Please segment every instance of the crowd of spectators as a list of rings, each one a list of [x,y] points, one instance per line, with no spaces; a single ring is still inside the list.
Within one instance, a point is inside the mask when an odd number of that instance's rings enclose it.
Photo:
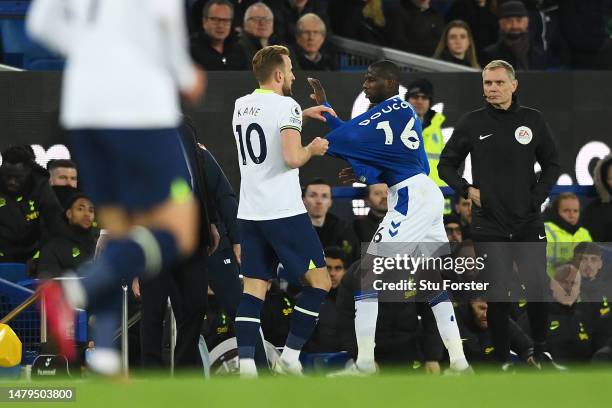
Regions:
[[[612,69],[612,0],[326,0],[195,0],[189,0],[188,7],[192,54],[195,60],[208,70],[248,70],[253,53],[267,44],[282,44],[290,48],[296,68],[306,70],[334,70],[338,68],[338,60],[327,36],[333,34],[462,65],[478,68],[495,59],[506,60],[519,70],[598,69]]]

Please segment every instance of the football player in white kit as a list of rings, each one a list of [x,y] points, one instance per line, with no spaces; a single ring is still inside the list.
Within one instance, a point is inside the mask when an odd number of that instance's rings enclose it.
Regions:
[[[302,347],[312,334],[317,320],[319,309],[331,285],[324,258],[323,248],[308,216],[302,200],[298,169],[315,156],[323,156],[327,150],[328,142],[318,137],[306,146],[302,146],[301,137],[302,117],[323,120],[322,112],[333,113],[331,108],[320,106],[307,109],[303,112],[298,104],[291,96],[291,86],[294,79],[288,48],[281,46],[268,46],[257,52],[253,59],[253,70],[260,88],[236,100],[232,124],[237,146],[241,180],[238,217],[241,239],[241,270],[244,276],[244,290],[235,321],[241,377],[257,377],[254,359],[255,345],[260,329],[260,313],[267,291],[268,280],[275,278],[279,262],[295,281],[302,281],[306,284],[294,308],[286,344],[280,357],[273,367],[275,372],[299,375],[303,372],[299,356]]]
[[[83,280],[64,280],[61,285],[50,282],[42,288],[50,334],[56,338],[61,352],[71,358],[74,354],[73,340],[66,336],[74,320],[73,307],[85,308],[97,315],[93,334],[97,349],[90,360],[90,367],[103,374],[117,374],[121,367],[119,355],[114,347],[113,334],[120,321],[120,282],[145,273],[155,274],[194,250],[197,243],[197,208],[191,193],[190,178],[177,129],[181,119],[179,92],[189,101],[196,102],[204,92],[204,74],[194,66],[189,56],[183,0],[37,0],[32,3],[26,22],[29,33],[48,47],[66,57],[62,94],[60,122],[68,131],[70,147],[78,166],[79,182],[95,204],[99,220],[111,237],[95,262],[78,271]]]

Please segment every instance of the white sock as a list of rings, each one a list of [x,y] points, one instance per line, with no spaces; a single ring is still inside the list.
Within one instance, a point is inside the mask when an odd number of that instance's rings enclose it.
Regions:
[[[290,365],[288,366],[293,366],[297,364],[300,364],[299,359],[299,355],[300,357],[301,350],[292,349],[292,348],[285,346],[281,354],[281,358],[285,364]]]
[[[375,360],[374,355],[376,327],[378,311],[378,297],[355,301],[355,329],[358,348],[358,354],[356,363],[359,368],[366,370],[375,368]]]
[[[248,378],[257,377],[257,370],[254,359],[247,358],[245,359],[241,359],[239,360],[239,364],[240,376],[244,378]]]
[[[462,342],[459,330],[457,324],[453,307],[451,301],[444,301],[432,306],[432,311],[435,317],[438,329],[443,342],[449,354],[450,364],[453,369],[462,370],[469,366],[464,354]]]
[[[109,348],[95,348],[91,353],[88,363],[89,368],[96,373],[107,376],[114,376],[120,374],[121,370],[121,358],[119,353],[117,350]]]

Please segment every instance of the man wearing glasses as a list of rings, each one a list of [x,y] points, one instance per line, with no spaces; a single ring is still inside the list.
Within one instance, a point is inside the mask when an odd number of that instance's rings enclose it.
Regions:
[[[317,15],[313,13],[308,13],[301,16],[297,22],[296,41],[295,53],[297,58],[296,62],[302,70],[313,71],[336,70],[335,61],[332,54],[325,49],[324,44],[326,36],[326,27],[324,21]]]
[[[193,60],[209,71],[240,70],[247,70],[251,67],[246,58],[242,49],[231,32],[231,26],[233,19],[234,9],[232,3],[227,0],[210,0],[203,6],[202,19],[203,32],[196,33],[192,38],[190,47]]]
[[[246,56],[247,62],[251,62],[256,52],[269,45],[283,45],[273,31],[274,16],[272,10],[265,4],[261,2],[257,2],[247,8],[244,15],[244,22],[242,35],[239,42],[243,49]]]

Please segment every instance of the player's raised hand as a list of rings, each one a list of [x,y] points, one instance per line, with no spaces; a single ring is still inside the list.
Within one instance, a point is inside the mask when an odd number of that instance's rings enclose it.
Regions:
[[[310,151],[312,156],[323,156],[326,152],[328,149],[329,141],[320,137],[316,137],[308,146],[309,151]]]
[[[337,118],[337,115],[333,109],[325,106],[315,106],[306,109],[302,111],[302,116],[304,120],[309,118],[321,121],[326,123],[326,120],[322,113],[327,112]]]
[[[352,184],[356,182],[356,176],[352,168],[350,167],[346,167],[348,168],[343,168],[338,174],[339,180],[340,180],[342,184]]]
[[[181,92],[182,96],[191,104],[197,104],[203,96],[206,89],[207,79],[206,72],[201,69],[196,67],[196,79],[195,83],[189,90],[185,90]]]
[[[320,105],[326,102],[327,100],[325,91],[321,83],[318,79],[312,78],[307,78],[307,80],[313,89],[314,93],[310,95],[311,99],[312,99],[317,102],[316,103]]]

